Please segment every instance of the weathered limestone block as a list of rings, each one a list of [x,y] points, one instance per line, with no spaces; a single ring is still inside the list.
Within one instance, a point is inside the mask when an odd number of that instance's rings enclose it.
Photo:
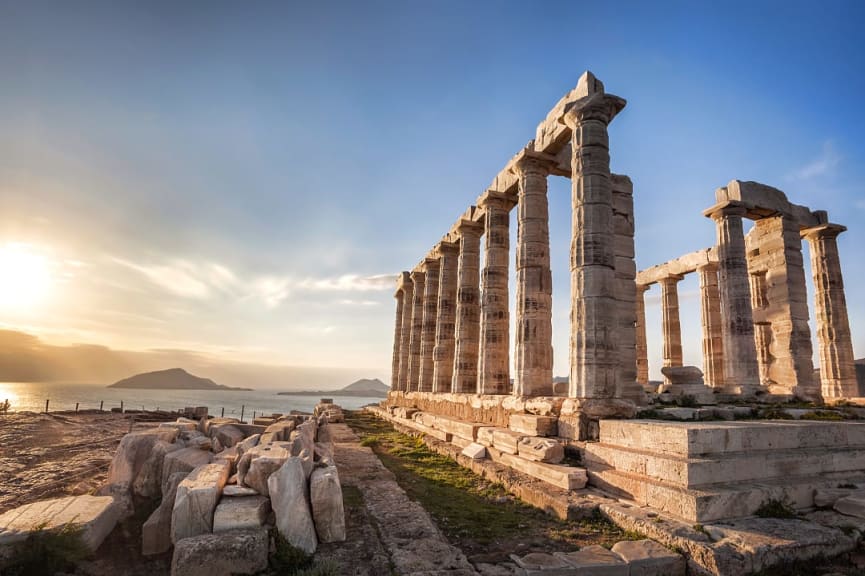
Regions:
[[[845,515],[860,518],[865,518],[865,497],[861,496],[847,496],[837,500],[834,504],[833,508],[838,512]]]
[[[211,453],[194,448],[184,448],[166,454],[163,460],[161,483],[162,489],[162,493],[165,494],[167,482],[170,476],[178,472],[182,472],[188,474],[200,466],[211,463],[214,460]]]
[[[837,528],[845,531],[852,530],[856,530],[861,534],[865,534],[865,519],[845,515],[829,510],[819,510],[805,515],[806,520],[828,527]]]
[[[270,417],[255,417],[252,423],[255,425],[263,426],[267,427],[275,423],[277,419]]]
[[[213,436],[220,441],[221,445],[226,448],[229,448],[243,441],[245,434],[240,428],[231,424],[216,427]]]
[[[159,441],[173,443],[179,431],[174,428],[156,428],[147,430],[134,432],[125,435],[121,440],[108,471],[107,484],[114,485],[125,484],[131,488],[132,483],[149,457],[154,445]]]
[[[553,576],[561,576],[573,574],[573,566],[561,558],[551,554],[534,552],[521,557],[513,554],[509,555],[514,563],[527,574],[535,575],[546,574]]]
[[[171,537],[175,544],[182,539],[207,533],[212,531],[214,512],[229,474],[229,466],[224,460],[201,466],[192,471],[178,486],[172,516]]]
[[[219,442],[218,439],[211,440],[211,439],[203,435],[191,439],[187,444],[188,447],[198,448],[197,449],[210,451],[213,447],[213,441]]]
[[[458,437],[473,441],[477,439],[477,430],[484,426],[478,423],[468,422],[440,416],[436,416],[434,420],[434,427],[438,429]]]
[[[550,438],[530,437],[524,437],[518,443],[518,455],[531,460],[556,464],[562,461],[564,457],[564,446],[558,441]]]
[[[239,458],[238,455],[238,447],[237,445],[230,448],[222,450],[214,454],[213,461],[220,460],[224,460],[230,463],[233,471],[237,462]],[[216,439],[215,442],[219,442]]]
[[[337,469],[334,465],[315,469],[310,476],[310,497],[311,509],[317,535],[320,542],[333,542],[344,541],[346,537],[346,531],[342,492]]]
[[[850,496],[854,496],[858,498],[865,497],[865,491],[846,488],[819,488],[814,491],[814,506],[818,508],[832,508],[838,500]]]
[[[145,462],[133,483],[133,490],[136,495],[149,498],[161,497],[161,488],[163,464],[165,456],[170,453],[181,449],[180,445],[159,440],[155,443],[148,458]]]
[[[486,458],[486,448],[484,445],[473,443],[467,446],[463,449],[461,453],[466,456],[474,460],[478,460]]]
[[[263,526],[270,511],[270,502],[267,497],[254,495],[250,496],[241,496],[221,499],[214,512],[213,525],[213,533],[233,530],[250,529],[259,528]]]
[[[223,497],[235,497],[254,496],[259,494],[258,491],[248,487],[229,483],[223,488]],[[229,482],[232,481],[230,477]]]
[[[237,451],[238,457],[241,457],[243,454],[259,444],[261,438],[261,434],[255,434],[246,438],[241,442],[237,446]]]
[[[264,434],[271,434],[271,441],[287,441],[291,432],[295,429],[296,425],[293,421],[279,421],[267,427]],[[264,443],[264,435],[261,436],[260,443]]]
[[[665,366],[660,370],[669,383],[665,390],[675,397],[692,396],[699,404],[712,404],[716,403],[713,390],[704,385],[702,371],[698,368],[694,366]]]
[[[484,446],[493,446],[493,434],[497,428],[489,426],[485,426],[478,429],[477,436],[477,442]]]
[[[142,526],[142,555],[149,555],[160,554],[167,551],[171,546],[171,525],[174,503],[176,499],[177,488],[187,475],[185,472],[178,472],[171,475],[167,480],[164,489],[162,500],[157,508]]]
[[[179,419],[178,421],[172,422],[164,422],[159,424],[158,428],[171,428],[175,429],[179,431],[187,430],[188,431],[197,430],[198,426],[197,422],[185,419]]]
[[[271,502],[276,518],[277,529],[292,545],[301,549],[308,553],[314,553],[317,547],[317,537],[308,499],[307,479],[300,459],[296,457],[290,457],[277,472],[271,475],[268,481],[268,488],[271,498]]]
[[[37,527],[49,530],[59,529],[67,525],[81,529],[81,537],[84,544],[89,550],[94,551],[98,548],[120,519],[121,510],[110,496],[101,496],[81,495],[35,502],[6,512],[0,516],[0,552],[7,546],[23,541]]]
[[[266,569],[268,564],[268,551],[269,543],[268,532],[265,528],[254,530],[240,530],[201,535],[184,539],[176,543],[172,559],[171,576],[230,576],[238,574],[256,574]]]
[[[532,414],[511,414],[509,418],[509,428],[514,431],[518,432],[531,436],[557,436],[557,418],[553,416],[543,416]]]
[[[559,487],[571,490],[584,488],[587,482],[587,475],[585,469],[533,461],[503,452],[495,460],[516,470]]]
[[[599,545],[591,545],[570,553],[556,553],[554,554],[575,568],[574,575],[579,576],[629,576],[629,566],[616,554]]]
[[[497,449],[508,454],[517,454],[519,441],[525,436],[525,434],[507,429],[494,429],[492,436],[492,445]]]
[[[638,541],[624,541],[616,543],[611,550],[629,564],[630,576],[686,576],[686,565],[684,557],[651,540],[640,540]]]
[[[254,489],[265,496],[269,495],[267,483],[270,475],[279,469],[290,455],[288,443],[278,443],[274,442],[253,447],[238,460],[237,470],[238,476],[238,484],[247,486]]]
[[[238,424],[239,420],[235,418],[216,417],[204,420],[201,429],[202,432],[207,435],[212,437],[218,427],[223,425],[232,424]]]
[[[407,419],[411,419],[415,413],[419,412],[417,409],[404,407],[396,407],[394,411],[394,416],[400,418]]]

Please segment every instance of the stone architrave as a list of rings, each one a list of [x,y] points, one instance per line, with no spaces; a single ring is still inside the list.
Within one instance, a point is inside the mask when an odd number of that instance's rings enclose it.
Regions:
[[[837,244],[837,236],[847,229],[843,226],[832,224],[828,224],[804,230],[802,234],[809,241],[815,298],[815,311],[820,361],[820,373],[823,398],[854,397],[862,395],[857,383],[851,336],[842,274]]]
[[[723,386],[724,378],[724,357],[722,337],[721,314],[721,308],[718,281],[718,263],[710,262],[698,268],[701,303],[703,374],[705,385],[715,389]]]
[[[731,201],[709,209],[705,214],[715,221],[717,229],[719,276],[718,282],[721,307],[725,389],[746,396],[754,395],[759,378],[749,280],[747,267],[742,218],[746,213],[745,207],[739,203]]]
[[[414,307],[414,285],[409,274],[404,272],[401,277],[402,283],[402,291],[404,295],[403,302],[403,312],[401,320],[400,339],[399,376],[398,386],[397,390],[406,391],[408,386],[412,327],[412,319]]]
[[[440,269],[440,258],[426,258],[423,263],[426,280],[423,301],[423,317],[421,337],[420,364],[418,391],[423,392],[432,392],[433,386],[434,359],[433,355],[436,338],[437,313]]]
[[[514,163],[514,170],[518,177],[518,223],[516,268],[517,278],[515,374],[514,394],[518,396],[549,396],[553,394],[552,377],[553,358],[552,339],[552,281],[549,252],[549,226],[547,188],[547,178],[552,164],[548,159],[525,149],[521,158]]]
[[[407,273],[403,272],[400,276],[400,284],[395,294],[395,298],[397,302],[395,318],[394,341],[393,346],[391,390],[400,390],[400,374],[399,376],[402,339],[402,333],[405,299],[405,293],[402,287]]]
[[[637,285],[636,306],[636,324],[637,382],[646,389],[649,384],[648,350],[647,344],[645,306],[645,292],[651,287],[648,285]]]
[[[625,106],[625,99],[604,92],[603,85],[588,72],[579,80],[578,89],[582,97],[569,106],[561,119],[571,130],[572,209],[571,274],[571,322],[569,395],[576,398],[605,400],[615,398],[618,346],[615,340],[617,313],[614,293],[615,261],[611,177],[607,125]]]
[[[433,352],[433,382],[432,391],[436,393],[450,393],[452,388],[454,358],[458,265],[459,245],[455,243],[441,242],[438,248],[441,260],[437,309],[438,317],[436,324],[435,345]]]
[[[458,267],[458,277],[455,356],[452,393],[476,393],[479,344],[480,297],[479,292],[479,253],[480,237],[483,232],[483,224],[464,219],[457,224],[456,231],[460,237],[460,247]]]
[[[683,355],[682,350],[678,294],[677,285],[684,277],[680,275],[670,275],[660,280],[662,296],[663,356],[663,367],[670,367],[682,366]],[[671,381],[665,377],[665,381],[668,385]]]
[[[516,203],[516,199],[505,194],[489,190],[482,196],[479,206],[484,210],[485,240],[485,265],[482,275],[480,335],[479,394],[509,394],[511,390],[509,348],[510,342],[509,329],[510,325],[508,284],[509,278],[510,224],[510,211]]]
[[[409,392],[417,391],[420,377],[421,359],[421,348],[423,321],[425,284],[425,272],[416,270],[410,273],[410,277],[414,286],[412,304],[412,313],[408,377],[406,391]]]

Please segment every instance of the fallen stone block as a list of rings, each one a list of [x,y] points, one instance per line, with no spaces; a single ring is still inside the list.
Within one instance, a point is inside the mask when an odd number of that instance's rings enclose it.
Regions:
[[[212,531],[213,523],[213,514],[216,507],[229,474],[229,467],[225,461],[218,462],[201,466],[194,470],[179,484],[172,513],[172,523],[171,530],[172,542],[176,543],[180,540]]]
[[[290,434],[296,427],[295,422],[290,420],[288,421],[279,421],[267,426],[260,442],[264,440],[265,435],[270,434],[270,441],[288,441]]]
[[[181,472],[188,474],[198,467],[211,463],[213,461],[213,457],[211,453],[193,448],[184,448],[166,454],[163,460],[161,484],[163,495],[165,492],[165,486],[167,481],[170,476],[176,473]]]
[[[461,453],[466,456],[472,459],[478,460],[486,458],[486,447],[480,444],[472,443],[467,446],[463,449]]]
[[[497,461],[518,471],[562,488],[571,490],[584,488],[587,482],[587,474],[585,469],[533,461],[502,452],[498,457]]]
[[[171,428],[156,428],[143,431],[126,434],[121,440],[110,465],[108,473],[107,484],[126,484],[130,487],[147,460],[155,444],[159,441],[170,443],[174,442],[178,433],[177,429]]]
[[[253,530],[240,530],[201,535],[180,540],[175,545],[171,567],[171,576],[229,576],[237,574],[255,574],[266,569],[268,564],[268,551],[269,543],[268,532],[265,528]]]
[[[216,417],[214,418],[204,419],[201,431],[207,435],[212,437],[215,432],[215,429],[223,425],[239,423],[239,419],[234,418]]]
[[[498,428],[493,431],[492,436],[493,441],[492,445],[497,449],[508,454],[517,454],[519,441],[526,435],[522,433],[502,428]]]
[[[268,427],[276,422],[276,418],[266,417],[255,417],[252,422],[255,425],[263,426]]]
[[[612,552],[618,555],[624,561],[630,565],[630,576],[686,576],[686,563],[684,557],[651,540],[640,540],[638,541],[624,541],[616,543],[612,548]]]
[[[171,539],[171,523],[174,504],[176,497],[177,487],[187,475],[183,472],[179,472],[170,476],[167,480],[162,500],[157,508],[142,526],[142,555],[149,555],[160,554],[169,550],[172,544]]]
[[[317,536],[320,542],[338,542],[346,540],[346,530],[342,491],[336,466],[318,467],[310,475],[310,497],[312,514]]]
[[[179,420],[175,422],[164,422],[159,424],[158,428],[173,428],[179,431],[188,431],[197,430],[198,427],[196,422],[184,419],[183,421]]]
[[[290,455],[287,443],[277,442],[265,444],[260,444],[247,451],[239,460],[237,466],[238,484],[247,486],[264,495],[269,495],[267,484],[268,479],[272,473],[279,469]]]
[[[531,414],[511,414],[509,418],[509,428],[514,431],[530,436],[557,436],[557,418],[552,416],[542,416]]]
[[[275,514],[277,529],[292,545],[301,549],[310,554],[314,553],[317,547],[317,537],[308,499],[307,479],[303,469],[303,465],[298,457],[289,457],[280,469],[270,476],[268,480],[268,487],[271,498],[271,504]]]
[[[223,489],[223,497],[233,497],[254,496],[260,494],[255,489],[248,487],[235,484],[227,484]],[[229,477],[229,482],[232,480]]]
[[[856,496],[861,497],[865,496],[865,491],[846,488],[819,488],[814,491],[814,506],[820,508],[829,508],[833,507],[837,500],[850,496]]]
[[[110,496],[100,496],[82,495],[40,501],[25,505],[8,511],[0,516],[0,550],[7,546],[23,541],[36,529],[55,530],[68,526],[79,529],[83,543],[90,551],[95,551],[114,528],[120,518],[120,508]]]
[[[189,447],[210,451],[213,446],[213,442],[219,442],[218,439],[211,440],[211,439],[203,435],[201,435],[190,440],[187,445]]]
[[[834,510],[842,514],[859,518],[865,518],[865,497],[859,496],[848,496],[838,499],[833,506]]]
[[[543,553],[531,553],[521,557],[513,554],[509,555],[514,563],[528,575],[566,576],[572,574],[572,566],[560,558],[551,554]]]
[[[237,446],[237,453],[239,457],[253,448],[260,442],[261,434],[255,434],[246,438],[241,442]]]
[[[532,460],[550,463],[560,463],[564,458],[564,447],[561,442],[550,438],[532,437],[524,437],[517,444],[519,456]]]
[[[222,498],[214,511],[213,528],[213,533],[233,530],[259,528],[263,526],[270,511],[270,502],[268,498],[263,496],[243,496],[239,497]]]
[[[216,438],[224,448],[229,448],[243,441],[246,435],[244,433],[240,428],[232,424],[226,424],[215,428],[212,437]]]
[[[178,444],[170,443],[160,440],[155,443],[148,458],[137,475],[133,483],[133,492],[140,496],[150,498],[157,498],[162,496],[161,488],[163,464],[166,455],[170,453],[182,449]]]
[[[575,552],[565,553],[556,552],[554,555],[568,563],[576,570],[572,573],[576,576],[629,576],[629,566],[616,554],[599,545],[589,545]]]

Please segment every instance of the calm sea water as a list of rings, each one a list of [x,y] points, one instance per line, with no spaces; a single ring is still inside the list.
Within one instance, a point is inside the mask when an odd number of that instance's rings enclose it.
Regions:
[[[234,391],[188,390],[146,390],[109,388],[100,384],[24,383],[0,382],[0,402],[9,399],[12,411],[44,411],[46,399],[49,399],[49,411],[74,410],[77,402],[80,409],[98,409],[101,401],[105,411],[121,406],[121,400],[126,409],[165,410],[175,410],[190,406],[207,406],[211,415],[219,416],[224,408],[225,416],[240,417],[242,408],[247,419],[254,414],[286,413],[292,409],[311,412],[322,396],[279,396],[276,390]],[[355,409],[368,404],[380,402],[381,398],[345,397],[327,395],[337,404],[347,409]]]

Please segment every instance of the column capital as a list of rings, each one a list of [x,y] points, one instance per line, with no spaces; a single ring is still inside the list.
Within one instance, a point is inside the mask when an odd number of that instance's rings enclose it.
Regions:
[[[408,271],[402,271],[397,277],[397,292],[402,291],[409,285],[412,284],[412,280]]]
[[[458,254],[459,248],[458,242],[449,242],[443,240],[436,245],[433,249],[432,253],[437,260],[446,254],[451,255]]]
[[[639,295],[643,294],[646,292],[651,288],[651,284],[636,284],[636,288],[638,296]]]
[[[438,268],[440,265],[440,259],[433,257],[427,257],[423,259],[420,265],[425,273],[430,273],[434,269]]]
[[[716,204],[705,210],[704,209],[703,215],[712,219],[717,222],[728,217],[738,216],[739,217],[745,217],[748,212],[747,208],[743,203],[736,201],[727,201]]]
[[[518,176],[528,173],[538,173],[547,176],[557,166],[558,162],[554,156],[532,150],[532,143],[516,155],[511,164],[510,170]]]
[[[668,285],[674,285],[684,279],[684,275],[680,274],[669,274],[665,276],[658,279],[658,283],[663,286]]]
[[[454,229],[461,238],[467,235],[473,235],[479,237],[484,231],[484,224],[481,222],[476,222],[469,219],[463,218],[455,225]]]
[[[800,232],[801,237],[810,240],[829,238],[835,238],[840,234],[848,230],[845,226],[837,224],[828,223],[814,227],[802,229]]]
[[[478,201],[478,207],[485,209],[489,207],[495,207],[510,211],[518,202],[517,198],[513,195],[488,189],[482,195]]]
[[[410,274],[410,278],[413,284],[424,283],[425,279],[425,271],[418,269],[413,270]]]
[[[697,272],[717,272],[719,268],[719,263],[716,261],[707,261],[697,266]]]
[[[607,125],[625,106],[626,100],[617,96],[600,92],[596,92],[575,101],[566,106],[559,122],[566,125],[573,130],[579,124],[586,120],[598,120]]]

